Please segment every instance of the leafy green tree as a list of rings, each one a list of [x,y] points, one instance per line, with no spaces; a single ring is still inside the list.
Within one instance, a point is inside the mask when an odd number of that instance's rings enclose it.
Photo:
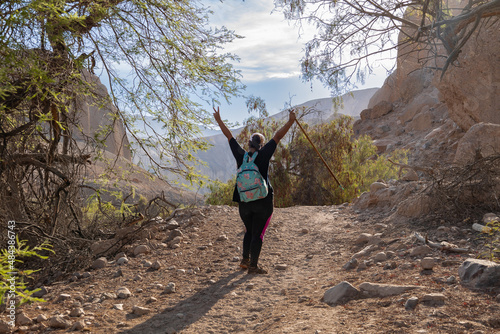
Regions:
[[[81,135],[87,141],[79,144],[73,139],[82,131],[79,119],[81,113],[79,101],[83,99],[99,107],[110,103],[115,106],[111,119],[123,121],[135,147],[151,158],[157,172],[171,171],[192,179],[191,163],[194,150],[206,147],[205,143],[198,139],[199,126],[211,122],[211,114],[191,98],[195,96],[203,101],[228,99],[239,92],[242,87],[238,80],[239,74],[229,63],[237,58],[233,55],[221,52],[221,46],[239,37],[225,28],[213,29],[208,26],[209,11],[196,1],[180,0],[7,0],[0,3],[0,185],[0,216],[9,219],[28,219],[42,225],[49,234],[60,233],[58,221],[61,217],[76,221],[82,218],[76,201],[82,168],[88,163],[90,155],[111,133],[112,127],[104,127],[94,138]],[[102,78],[109,87],[110,97],[102,95],[94,74]],[[161,124],[163,128],[161,135],[147,122],[151,119]],[[145,121],[142,129],[133,127],[136,121]],[[149,150],[154,147],[159,157],[152,157]]]
[[[385,157],[376,155],[377,149],[370,138],[366,136],[353,140],[352,117],[342,116],[328,123],[309,126],[302,122],[306,132],[343,186],[338,185],[320,159],[303,133],[297,127],[293,127],[278,146],[269,167],[270,181],[274,190],[275,206],[280,207],[286,207],[294,205],[327,205],[340,204],[351,201],[363,192],[368,190],[370,185],[378,179],[397,179],[398,169]],[[260,132],[270,139],[281,126],[279,120],[251,117],[246,123],[244,128],[237,138],[238,142],[245,143],[253,132]],[[207,200],[207,204],[231,204],[234,187],[234,178],[226,183],[219,183],[213,186]],[[392,153],[393,162],[406,163],[406,153],[402,151],[396,151]],[[301,111],[298,116],[299,120],[315,110],[310,109]],[[261,100],[260,107],[256,110],[264,110]]]
[[[299,22],[306,21],[317,28],[317,35],[307,43],[302,61],[302,72],[305,80],[317,78],[335,91],[336,95],[352,90],[356,80],[362,80],[373,71],[374,66],[379,66],[376,59],[394,57],[391,51],[405,48],[403,53],[413,53],[423,66],[440,69],[444,73],[449,66],[455,62],[464,45],[468,42],[475,31],[482,28],[486,29],[489,23],[500,15],[500,0],[481,0],[468,2],[432,0],[413,0],[409,1],[393,0],[385,1],[361,0],[277,0],[275,5],[284,12],[286,18]]]

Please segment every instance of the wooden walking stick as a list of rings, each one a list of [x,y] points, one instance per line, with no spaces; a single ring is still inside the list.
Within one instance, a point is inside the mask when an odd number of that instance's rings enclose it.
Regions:
[[[343,190],[344,190],[343,186],[341,184],[335,176],[333,172],[325,160],[320,153],[311,140],[306,132],[297,119],[295,119],[296,122],[299,127],[318,155],[321,159],[328,170],[332,176],[341,188]]]

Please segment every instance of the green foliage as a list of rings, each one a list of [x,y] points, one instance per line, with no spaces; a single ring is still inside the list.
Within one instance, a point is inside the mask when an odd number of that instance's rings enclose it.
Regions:
[[[486,224],[486,229],[482,232],[484,237],[486,241],[485,246],[487,249],[487,251],[483,252],[479,255],[481,258],[485,258],[491,261],[498,262],[500,263],[500,221],[497,219]]]
[[[43,299],[32,297],[33,292],[39,291],[39,289],[31,291],[26,290],[26,280],[32,278],[32,274],[38,270],[19,270],[16,264],[24,263],[21,259],[25,258],[36,257],[42,259],[46,259],[49,257],[40,253],[53,252],[52,247],[46,240],[40,245],[33,247],[29,247],[26,240],[19,240],[16,235],[16,240],[6,249],[2,249],[0,253],[0,274],[1,278],[0,285],[0,295],[3,298],[2,303],[6,303],[8,299],[12,301],[17,298],[19,305],[29,302],[43,302]],[[15,271],[18,275],[13,274]],[[12,238],[10,241],[14,241]]]
[[[211,205],[230,205],[235,206],[237,203],[232,201],[233,197],[233,192],[235,188],[235,178],[233,178],[225,183],[218,181],[216,181],[208,185],[210,192],[207,196],[206,200],[206,204]]]
[[[297,128],[292,128],[277,148],[269,168],[270,181],[274,190],[275,207],[286,207],[294,205],[325,205],[340,204],[351,201],[369,188],[370,184],[379,179],[396,179],[398,175],[398,169],[384,156],[378,156],[376,147],[367,135],[353,140],[352,123],[352,118],[345,115],[327,123],[312,126],[302,123],[308,135],[342,185],[343,189],[339,186],[322,162],[303,133]],[[268,141],[283,123],[273,120],[265,121],[261,118],[251,118],[237,138],[238,142],[245,144],[251,133],[256,132],[264,133]],[[210,189],[214,192],[209,195],[210,200],[209,204],[229,204],[232,198],[232,192],[234,188],[234,179],[224,184],[217,183],[217,187]],[[391,160],[400,163],[407,163],[406,152],[398,150],[392,153]],[[302,117],[312,110],[307,110],[298,116]]]

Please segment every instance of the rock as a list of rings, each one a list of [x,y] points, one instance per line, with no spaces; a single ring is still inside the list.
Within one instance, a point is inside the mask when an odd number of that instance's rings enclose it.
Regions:
[[[374,256],[373,260],[376,262],[382,262],[386,260],[387,260],[387,256],[385,252],[381,252],[379,253],[378,253]]]
[[[80,321],[75,322],[72,326],[70,330],[71,331],[81,331],[85,329],[85,322],[84,320],[80,320]]]
[[[410,182],[414,181],[418,181],[419,179],[419,177],[417,173],[413,169],[410,169],[402,176],[401,180],[404,181]]]
[[[301,231],[302,234],[308,234],[309,233],[309,229],[305,228],[304,227]]]
[[[120,252],[116,254],[114,258],[115,262],[116,261],[121,258],[123,257],[127,258],[127,256],[125,252]]]
[[[406,301],[404,306],[406,310],[414,310],[417,305],[419,301],[418,297],[411,297]]]
[[[117,310],[123,310],[123,304],[113,304],[113,308]]]
[[[469,258],[462,263],[458,270],[459,276],[462,282],[470,285],[476,288],[489,288],[500,287],[500,264],[491,261]]]
[[[48,292],[47,288],[44,286],[43,286],[39,288],[40,290],[33,293],[32,296],[36,298],[40,298],[47,294]]]
[[[388,228],[388,225],[386,224],[381,223],[377,223],[373,226],[375,230],[379,231],[384,230]]]
[[[151,269],[154,270],[158,270],[162,267],[162,263],[158,260],[157,260],[151,265]]]
[[[418,286],[408,285],[407,286],[386,284],[379,284],[373,283],[365,282],[359,285],[359,289],[364,296],[369,297],[384,297],[398,295],[407,291],[422,288]]]
[[[388,188],[387,184],[386,184],[382,182],[375,182],[370,185],[370,192],[373,193],[374,193],[382,189],[384,189]]]
[[[117,261],[116,259],[116,264],[119,265],[123,265],[128,263],[129,261],[127,257],[120,257]]]
[[[468,163],[474,162],[479,153],[481,157],[487,157],[496,154],[500,151],[500,124],[484,123],[479,123],[472,126],[460,140],[456,151],[454,163],[461,165],[465,165]]]
[[[360,251],[354,254],[352,258],[357,258],[355,259],[369,255],[371,252],[379,248],[378,247],[378,246],[373,244],[366,247]]]
[[[71,321],[66,319],[62,316],[58,315],[55,316],[50,318],[49,321],[48,325],[53,328],[62,329],[66,329],[71,327],[72,326],[72,322]]]
[[[358,263],[357,259],[356,258],[352,258],[341,268],[344,270],[351,270],[357,267]]]
[[[167,237],[167,241],[170,241],[176,238],[182,238],[184,235],[180,229],[176,229],[171,231],[168,238]]]
[[[432,252],[432,250],[429,246],[425,245],[421,245],[411,249],[410,252],[410,256],[423,256],[427,255]]]
[[[435,259],[431,257],[424,257],[420,262],[420,266],[425,270],[432,270],[435,264]]]
[[[131,296],[131,293],[128,288],[124,287],[122,287],[118,289],[116,293],[118,298],[123,299],[125,299]]]
[[[101,269],[106,267],[108,262],[106,258],[104,257],[100,257],[93,262],[91,267],[94,269]]]
[[[20,313],[16,315],[16,321],[15,321],[18,326],[25,326],[30,325],[32,324],[32,320],[28,317],[22,312],[20,312]]]
[[[355,244],[363,244],[368,243],[371,238],[372,238],[372,234],[366,233],[361,233],[357,238],[355,241]]]
[[[451,284],[456,284],[457,282],[457,281],[456,277],[452,275],[453,276],[451,276],[446,279],[446,283]]]
[[[443,294],[435,293],[430,293],[432,294],[427,294],[422,297],[422,303],[427,305],[430,306],[437,306],[444,305],[445,301],[445,297]]]
[[[169,221],[165,227],[168,230],[174,230],[179,228],[180,226],[178,222],[172,219],[172,220]]]
[[[488,213],[484,215],[482,221],[485,225],[492,222],[496,221],[500,221],[500,219],[496,214],[492,213]]]
[[[140,316],[145,315],[151,312],[151,309],[144,307],[139,306],[135,305],[137,306],[133,306],[132,311],[132,313]]]
[[[141,254],[145,254],[149,253],[150,250],[148,246],[146,245],[139,245],[135,247],[133,252],[135,257]]]
[[[218,236],[216,240],[219,241],[227,241],[228,239],[228,237],[224,234],[219,236]]]
[[[78,307],[74,307],[70,312],[70,317],[80,317],[84,315],[85,313],[83,309],[84,308]]]
[[[71,298],[71,295],[67,294],[60,294],[57,299],[55,303],[62,302]]]
[[[175,283],[171,282],[169,283],[168,283],[163,292],[163,294],[168,294],[175,293],[176,291]]]
[[[359,297],[359,290],[354,287],[349,283],[344,281],[326,291],[322,299],[322,301],[330,305],[334,305],[349,302],[347,301],[355,299]]]
[[[43,322],[47,320],[47,317],[45,315],[41,314],[39,314],[36,319],[36,322],[39,323]]]
[[[2,319],[0,319],[0,333],[11,333],[11,332],[14,328],[15,327],[11,325],[6,321]]]
[[[276,267],[274,267],[278,270],[282,270],[283,271],[287,269],[289,267],[285,264],[276,264]]]
[[[168,245],[169,245],[169,247],[173,248],[177,248],[179,247],[181,242],[182,242],[182,237],[180,236],[178,236],[176,237],[170,241]]]

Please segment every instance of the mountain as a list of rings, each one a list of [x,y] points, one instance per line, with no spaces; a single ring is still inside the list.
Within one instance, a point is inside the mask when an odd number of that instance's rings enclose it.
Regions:
[[[297,108],[304,107],[309,108],[313,111],[302,119],[309,124],[316,124],[322,122],[328,122],[341,115],[347,115],[359,120],[361,111],[367,107],[370,100],[379,88],[369,88],[371,89],[358,90],[344,95],[338,99],[330,98],[332,97],[312,100],[293,107]],[[213,146],[209,150],[202,152],[197,152],[195,156],[206,163],[206,165],[197,167],[200,173],[207,176],[211,179],[225,182],[231,178],[235,173],[236,169],[236,165],[228,144],[226,137],[221,133],[216,135],[205,137],[206,141]],[[286,110],[269,117],[269,119],[280,120],[287,119],[288,111]],[[236,137],[241,132],[243,128],[231,129],[232,134]]]

